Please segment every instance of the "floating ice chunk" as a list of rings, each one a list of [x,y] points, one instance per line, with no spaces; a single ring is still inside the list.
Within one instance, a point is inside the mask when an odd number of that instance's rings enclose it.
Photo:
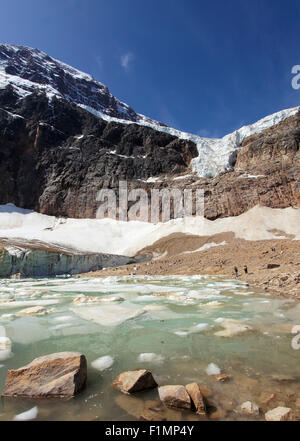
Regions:
[[[224,305],[224,303],[217,301],[212,301],[210,302],[198,305],[198,308],[208,307],[212,307],[212,308],[216,307],[220,307]]]
[[[175,334],[182,337],[187,336],[189,334],[188,331],[175,331],[174,334]]]
[[[225,319],[221,317],[218,318],[214,320],[216,323],[220,323],[224,321]]]
[[[7,303],[5,303],[5,308],[9,307],[12,308],[20,307],[33,306],[51,305],[59,303],[59,300],[30,300],[26,301],[15,301]],[[0,304],[1,307],[4,307],[4,305]]]
[[[73,324],[64,323],[62,324],[58,324],[60,325],[53,326],[49,328],[49,331],[53,332],[54,330],[54,332],[58,330],[63,329],[67,327],[71,327],[72,325]]]
[[[193,329],[199,331],[201,331],[207,329],[209,325],[206,323],[200,323],[196,325],[195,325]]]
[[[24,421],[31,420],[36,418],[38,414],[38,407],[36,406],[31,409],[25,412],[21,413],[17,415],[12,419],[15,421]]]
[[[6,320],[7,319],[12,319],[17,317],[16,314],[3,314],[2,313],[1,318]]]
[[[10,348],[5,350],[0,350],[0,361],[4,361],[12,357],[12,352]]]
[[[162,364],[163,363],[165,358],[161,355],[153,353],[141,353],[138,357],[138,361],[141,362],[152,363],[158,365]]]
[[[162,305],[147,305],[145,306],[144,306],[143,310],[148,311],[158,311],[167,310],[167,307],[166,307]]]
[[[215,364],[213,363],[211,363],[206,367],[205,371],[207,374],[208,375],[219,375],[221,372],[220,368]]]
[[[23,344],[29,344],[49,338],[49,330],[45,327],[40,325],[40,320],[44,320],[39,317],[26,316],[22,316],[16,320],[12,321],[9,326],[10,331],[13,336],[14,343]]]
[[[241,334],[248,331],[252,331],[253,329],[251,326],[239,321],[232,319],[225,319],[220,322],[220,324],[224,329],[225,330],[216,332],[214,335],[221,337],[230,337]]]
[[[140,296],[134,299],[134,302],[141,302],[156,301],[158,300],[157,296],[145,295],[141,296]]]
[[[0,325],[0,337],[6,337],[6,330],[4,326]]]
[[[104,304],[101,306],[89,306],[91,305],[78,306],[72,310],[75,314],[84,319],[93,321],[103,326],[117,326],[128,320],[134,319],[146,312],[142,309],[135,309],[122,306],[118,304]]]
[[[58,322],[66,322],[72,320],[73,318],[72,316],[64,315],[56,317],[55,318],[54,316],[53,321]]]
[[[91,366],[95,369],[101,371],[107,369],[113,365],[114,361],[114,360],[111,356],[107,355],[108,356],[103,356],[91,362]]]
[[[188,329],[181,329],[173,333],[179,336],[186,336],[190,334],[194,334],[200,332],[201,332],[209,327],[210,326],[206,323],[199,323]]]
[[[0,350],[5,350],[11,348],[11,340],[7,337],[1,336],[0,339]]]

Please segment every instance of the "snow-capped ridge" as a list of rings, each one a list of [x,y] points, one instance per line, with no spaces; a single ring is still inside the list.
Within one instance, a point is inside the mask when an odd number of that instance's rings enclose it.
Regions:
[[[21,99],[38,90],[46,94],[49,100],[55,97],[68,100],[96,116],[109,122],[113,121],[124,124],[137,124],[149,127],[159,131],[164,132],[181,139],[193,141],[197,146],[199,155],[191,161],[192,169],[201,177],[213,177],[232,168],[230,161],[231,155],[240,148],[244,139],[252,134],[260,132],[275,125],[298,112],[300,107],[282,110],[259,120],[252,124],[243,127],[219,139],[215,138],[206,138],[193,134],[174,129],[136,112],[129,106],[113,96],[105,85],[95,80],[92,76],[70,66],[49,56],[40,50],[16,45],[0,44],[0,91],[10,84]]]

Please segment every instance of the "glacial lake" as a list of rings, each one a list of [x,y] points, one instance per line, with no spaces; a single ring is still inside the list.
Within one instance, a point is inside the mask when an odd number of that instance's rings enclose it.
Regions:
[[[210,276],[126,276],[120,277],[95,278],[7,279],[0,280],[0,336],[11,339],[11,350],[0,350],[0,393],[3,389],[8,369],[16,369],[27,364],[37,357],[54,352],[75,351],[85,354],[88,364],[88,380],[86,389],[70,401],[13,399],[0,399],[0,420],[12,420],[15,416],[36,406],[38,410],[36,420],[100,420],[111,421],[140,419],[158,399],[157,389],[128,397],[111,387],[112,380],[123,371],[144,368],[150,369],[159,385],[198,382],[210,389],[210,417],[216,419],[243,419],[236,410],[239,404],[249,400],[261,405],[265,411],[284,404],[296,410],[296,399],[300,396],[299,351],[292,348],[293,327],[300,324],[300,303],[294,300],[273,298],[270,294],[250,289],[245,282]],[[76,304],[73,299],[81,295],[96,297],[119,296],[125,300],[105,303]],[[168,420],[191,420],[199,418],[191,412],[166,410],[161,417]],[[36,305],[43,306],[50,312],[44,315],[24,316],[18,314],[19,310]],[[230,324],[247,325],[252,328],[239,335],[230,335]],[[219,368],[222,373],[230,375],[231,379],[225,383],[218,382],[213,374]],[[264,396],[273,396],[273,401],[266,405]],[[264,419],[262,415],[251,419]],[[222,336],[227,329],[228,336]]]

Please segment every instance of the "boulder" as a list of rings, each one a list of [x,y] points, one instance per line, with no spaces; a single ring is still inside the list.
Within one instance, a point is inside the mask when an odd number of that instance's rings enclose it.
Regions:
[[[168,385],[164,386],[158,387],[158,391],[160,399],[167,407],[177,408],[190,409],[191,407],[191,400],[189,395],[185,387],[181,385]]]
[[[87,376],[87,366],[86,357],[82,354],[75,352],[62,352],[43,356],[35,359],[29,364],[16,370],[10,370],[9,369],[2,397],[19,397],[42,398],[70,398],[78,393],[85,387]]]
[[[243,403],[239,406],[239,410],[241,414],[253,416],[254,415],[258,416],[259,414],[259,406],[254,403],[253,403],[249,401]]]
[[[200,389],[199,385],[196,383],[190,383],[185,386],[186,389],[190,397],[198,415],[205,416],[206,416],[206,407],[203,396]]]
[[[268,411],[265,415],[265,416],[266,421],[285,421],[289,419],[291,413],[291,409],[286,407],[278,407]]]
[[[112,383],[113,387],[114,387],[124,393],[129,394],[157,387],[157,384],[153,377],[151,372],[145,369],[136,369],[138,370],[124,372],[119,375]]]
[[[218,382],[225,382],[229,381],[231,377],[229,375],[225,374],[218,374],[220,375],[216,375],[215,377]]]

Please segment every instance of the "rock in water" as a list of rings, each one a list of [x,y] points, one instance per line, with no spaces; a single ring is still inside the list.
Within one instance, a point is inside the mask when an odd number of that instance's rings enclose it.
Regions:
[[[265,416],[266,421],[285,421],[289,419],[291,413],[291,409],[286,407],[278,407],[268,411],[265,415]]]
[[[30,307],[22,310],[18,312],[18,314],[25,315],[30,315],[41,314],[43,315],[48,313],[46,309],[44,307],[40,306],[33,306],[35,307]]]
[[[159,396],[162,402],[168,407],[176,408],[191,409],[191,400],[189,395],[187,391],[184,386],[180,385],[165,385],[167,386],[162,386],[158,388]]]
[[[6,382],[2,396],[5,397],[20,397],[43,398],[70,398],[78,393],[85,387],[87,376],[87,364],[86,357],[82,354],[75,352],[62,352],[43,356],[35,359],[29,364],[16,370],[9,370],[7,376]]]
[[[72,300],[76,304],[96,303],[98,302],[107,303],[124,301],[124,298],[120,296],[116,296],[96,297],[91,297],[83,295],[81,295]]]
[[[157,384],[153,377],[151,372],[147,370],[143,369],[139,369],[137,370],[124,372],[119,375],[112,383],[114,387],[124,393],[128,394],[137,392],[157,387]]]
[[[196,383],[190,383],[185,386],[186,389],[195,407],[197,415],[206,416],[206,407],[203,396],[200,389],[198,384]]]

